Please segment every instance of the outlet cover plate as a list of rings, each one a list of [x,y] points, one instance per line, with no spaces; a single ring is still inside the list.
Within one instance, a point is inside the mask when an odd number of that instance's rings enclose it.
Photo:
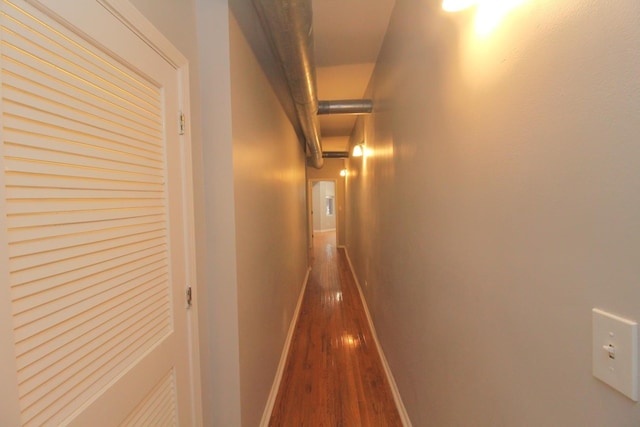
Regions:
[[[599,309],[592,309],[593,335],[593,375],[604,382],[633,400],[638,402],[638,326],[637,322],[622,318]]]

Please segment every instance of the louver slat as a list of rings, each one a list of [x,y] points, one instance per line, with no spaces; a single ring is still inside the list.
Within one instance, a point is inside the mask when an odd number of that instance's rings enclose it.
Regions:
[[[68,75],[66,81],[73,84],[92,87],[110,97],[121,99],[134,108],[146,107],[146,109],[153,112],[159,117],[160,113],[159,103],[160,97],[153,85],[145,84],[119,67],[113,67],[113,60],[85,45],[81,42],[68,39],[61,33],[54,30],[31,16],[23,15],[17,19],[5,18],[3,28],[3,43],[6,47],[8,57],[21,56],[27,56],[36,61],[41,61],[45,65],[32,68],[34,72],[39,73],[54,74],[58,76]],[[29,62],[21,59],[21,63]],[[30,29],[24,28],[30,24]]]
[[[132,427],[155,426],[159,427],[172,426],[176,424],[176,409],[173,403],[175,390],[174,379],[174,372],[170,371],[149,393],[147,396],[129,416],[122,422],[121,427]]]

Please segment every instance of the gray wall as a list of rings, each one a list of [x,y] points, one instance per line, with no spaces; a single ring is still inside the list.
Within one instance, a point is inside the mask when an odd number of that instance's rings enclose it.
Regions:
[[[307,269],[305,153],[276,96],[233,17],[230,22],[233,153],[233,164],[235,187],[235,208],[239,323],[241,399],[242,426],[257,426],[262,416]]]
[[[528,1],[510,12],[493,32],[481,38],[473,33],[474,10],[448,15],[439,9],[440,2],[399,0],[369,89],[376,109],[372,116],[361,118],[351,143],[365,138],[370,156],[349,161],[352,172],[347,182],[347,244],[383,346],[414,426],[637,426],[640,421],[640,407],[591,376],[591,308],[598,307],[640,321],[640,198],[640,79],[640,4],[636,0]]]

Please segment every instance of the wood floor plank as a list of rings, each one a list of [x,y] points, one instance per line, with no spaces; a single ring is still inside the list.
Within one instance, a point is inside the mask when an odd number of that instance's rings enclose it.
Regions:
[[[299,314],[285,368],[269,425],[273,427],[288,426],[338,427],[365,426],[388,427],[401,426],[401,420],[370,329],[358,291],[350,271],[344,250],[335,248],[335,232],[316,233],[312,255],[312,270]]]

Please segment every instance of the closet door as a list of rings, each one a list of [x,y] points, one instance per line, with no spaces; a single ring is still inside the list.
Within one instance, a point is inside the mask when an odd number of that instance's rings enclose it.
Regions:
[[[183,160],[178,117],[179,89],[178,71],[97,0],[41,1],[6,0],[2,2],[1,37],[0,252],[0,376],[4,389],[0,393],[0,426],[74,425],[85,426],[139,425],[191,425],[186,287]]]

